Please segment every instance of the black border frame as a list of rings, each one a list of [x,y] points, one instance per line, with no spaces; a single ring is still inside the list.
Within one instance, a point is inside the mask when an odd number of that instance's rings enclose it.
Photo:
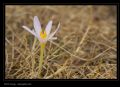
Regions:
[[[0,24],[4,26],[2,26],[3,28],[3,35],[1,34],[3,36],[2,41],[3,39],[3,43],[2,47],[3,47],[5,47],[5,6],[8,5],[116,5],[117,7],[117,79],[66,79],[68,80],[64,79],[66,80],[62,79],[23,79],[25,80],[21,79],[23,80],[19,79],[5,79],[5,73],[4,75],[5,69],[4,70],[5,64],[5,52],[4,48],[3,49],[3,70],[2,68],[3,72],[3,77],[2,82],[3,80],[3,85],[7,84],[5,83],[10,83],[7,85],[13,85],[11,86],[15,85],[13,84],[18,85],[18,83],[32,83],[32,85],[52,85],[50,84],[54,85],[54,82],[52,81],[58,82],[59,85],[63,85],[60,83],[63,82],[66,84],[73,85],[73,86],[78,85],[94,85],[94,81],[96,82],[95,84],[103,85],[101,83],[101,82],[108,85],[113,86],[118,85],[119,81],[120,81],[119,76],[120,78],[119,73],[120,73],[119,70],[120,67],[119,66],[120,61],[119,58],[119,48],[118,50],[119,46],[118,44],[119,42],[119,14],[120,16],[119,11],[119,3],[101,3],[103,4],[99,3],[88,3],[90,4],[86,3],[23,3],[24,1],[22,3],[22,1],[19,3],[2,3],[2,7],[3,7],[2,9],[3,13],[1,19],[2,19],[1,23],[3,24]],[[48,82],[49,82],[49,84],[45,83]]]

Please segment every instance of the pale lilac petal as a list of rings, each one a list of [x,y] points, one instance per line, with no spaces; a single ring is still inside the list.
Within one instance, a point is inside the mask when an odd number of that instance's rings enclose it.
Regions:
[[[58,30],[60,26],[60,23],[59,23],[57,28],[54,32],[49,35],[48,39],[51,39],[55,34]]]
[[[36,33],[34,29],[31,31],[34,32],[36,36],[37,39],[38,37],[38,40],[42,43],[44,43],[48,40],[44,39],[40,38],[41,37],[37,34]]]
[[[37,34],[36,33],[34,29],[31,31],[35,33],[35,37],[39,39],[38,40],[42,43],[45,43],[46,41],[46,39],[42,40],[44,39],[40,38],[41,37]]]
[[[35,35],[35,37],[39,38],[38,37],[38,36],[33,28],[32,31]]]
[[[34,32],[31,30],[26,26],[22,26],[23,28],[35,36],[36,36],[35,32]]]
[[[35,30],[38,35],[39,35],[39,34],[41,30],[41,25],[37,16],[34,16],[34,22],[33,20]]]
[[[40,38],[40,37],[37,33],[36,36],[41,43],[44,43],[48,40],[44,39]]]
[[[49,35],[50,32],[52,27],[52,21],[49,21],[45,29],[47,35]]]

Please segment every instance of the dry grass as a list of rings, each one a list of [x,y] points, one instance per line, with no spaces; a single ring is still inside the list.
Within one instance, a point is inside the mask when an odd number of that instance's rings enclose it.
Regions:
[[[29,26],[32,30],[33,28],[33,18],[36,14],[38,16],[44,29],[46,25],[51,18],[52,17],[54,17],[53,24],[53,30],[52,28],[53,32],[57,26],[58,23],[61,22],[61,26],[59,32],[55,35],[59,38],[57,40],[51,43],[49,41],[47,44],[44,57],[44,62],[42,71],[42,75],[44,79],[116,79],[117,77],[117,66],[116,68],[117,60],[117,56],[116,58],[117,51],[116,46],[117,48],[116,41],[116,7],[114,6],[87,6],[81,5],[77,6],[39,6],[41,5],[35,6],[31,5],[27,6],[21,5],[23,6],[16,6],[8,5],[7,7],[6,5],[5,24],[5,54],[6,58],[5,65],[5,78],[8,79],[39,79],[38,76],[38,65],[39,61],[40,51],[39,41],[34,38],[35,37],[21,27],[24,25]]]

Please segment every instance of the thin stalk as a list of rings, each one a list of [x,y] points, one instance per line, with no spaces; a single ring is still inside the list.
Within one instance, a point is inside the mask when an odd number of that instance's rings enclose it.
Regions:
[[[39,76],[41,79],[41,72],[42,68],[43,60],[44,53],[45,45],[43,42],[41,45],[40,43],[40,55],[39,68]]]

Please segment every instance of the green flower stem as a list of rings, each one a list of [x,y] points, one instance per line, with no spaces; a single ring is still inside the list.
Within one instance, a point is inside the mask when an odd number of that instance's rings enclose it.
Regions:
[[[44,51],[45,47],[45,43],[40,43],[40,55],[39,68],[39,76],[41,79],[41,73],[43,61]]]

